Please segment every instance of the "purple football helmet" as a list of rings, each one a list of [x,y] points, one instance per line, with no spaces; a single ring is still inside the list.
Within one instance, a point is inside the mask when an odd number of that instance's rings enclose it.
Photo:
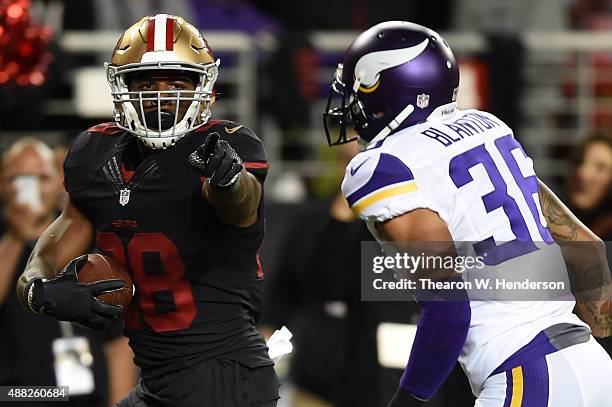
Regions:
[[[438,33],[420,25],[401,21],[391,21],[378,24],[359,35],[345,52],[343,61],[338,64],[324,115],[324,125],[329,145],[336,145],[355,140],[347,138],[346,127],[351,124],[364,144],[380,141],[393,132],[422,122],[431,117],[448,115],[455,110],[457,91],[459,83],[459,70],[453,54],[448,44]]]

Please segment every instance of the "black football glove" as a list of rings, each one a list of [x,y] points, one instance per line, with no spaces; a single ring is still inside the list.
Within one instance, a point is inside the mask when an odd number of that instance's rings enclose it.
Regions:
[[[205,177],[213,187],[228,189],[235,185],[243,168],[242,161],[236,152],[226,140],[219,140],[219,133],[211,133],[200,147],[189,156],[189,163]]]
[[[108,326],[122,314],[122,307],[106,303],[96,298],[97,295],[121,289],[124,285],[122,280],[114,279],[104,280],[93,283],[84,284],[78,283],[77,273],[87,261],[87,255],[83,255],[72,260],[56,278],[49,280],[35,279],[26,286],[25,293],[29,307],[33,312],[51,315],[59,320],[70,321],[89,328],[98,329]]]
[[[420,407],[425,405],[426,401],[421,400],[413,396],[407,391],[398,385],[397,390],[388,404],[387,407]]]

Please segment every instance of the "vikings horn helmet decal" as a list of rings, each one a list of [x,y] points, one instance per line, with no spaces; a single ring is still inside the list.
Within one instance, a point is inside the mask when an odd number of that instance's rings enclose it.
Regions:
[[[392,68],[403,64],[409,62],[420,55],[427,47],[429,40],[425,39],[423,42],[413,47],[391,50],[373,52],[365,55],[360,58],[355,66],[356,81],[360,81],[360,85],[358,89],[369,94],[369,90],[378,85],[380,78],[380,73],[384,70]]]
[[[401,21],[392,21],[378,24],[359,35],[345,52],[342,62],[338,64],[331,87],[324,118],[324,125],[329,145],[346,143],[355,139],[347,136],[347,126],[353,127],[362,145],[376,143],[396,131],[422,122],[430,118],[454,113],[457,89],[459,84],[459,70],[452,51],[444,39],[436,32],[420,25]],[[422,94],[427,96],[426,104]]]
[[[218,73],[219,60],[215,60],[208,44],[198,29],[180,17],[164,14],[159,14],[155,16],[145,17],[125,31],[119,39],[112,55],[111,62],[105,64],[108,83],[111,88],[114,104],[114,117],[119,127],[134,134],[149,148],[162,149],[173,146],[182,136],[207,123],[211,115],[211,107],[214,101],[213,89]],[[195,90],[131,91],[128,87],[128,81],[136,75],[154,75],[160,72],[175,72],[193,79]],[[153,103],[157,108],[153,111],[145,112],[143,102]],[[183,116],[179,112],[179,105],[188,106]],[[172,112],[162,105],[174,107]]]

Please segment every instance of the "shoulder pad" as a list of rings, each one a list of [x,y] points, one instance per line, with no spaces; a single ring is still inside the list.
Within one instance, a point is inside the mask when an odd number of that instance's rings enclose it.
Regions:
[[[354,213],[364,219],[375,218],[380,221],[422,206],[421,199],[416,181],[413,173],[404,162],[397,157],[387,153],[375,151],[357,154],[347,167],[342,187],[342,191]]]
[[[69,193],[87,187],[93,178],[97,171],[113,154],[120,135],[123,134],[123,130],[119,129],[114,123],[104,123],[93,127],[79,134],[71,143],[64,161],[64,182],[66,189]]]

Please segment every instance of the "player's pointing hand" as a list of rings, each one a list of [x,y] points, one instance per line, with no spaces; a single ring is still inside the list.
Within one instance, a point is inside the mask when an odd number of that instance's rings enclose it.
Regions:
[[[242,161],[236,152],[227,141],[219,139],[219,133],[211,133],[207,138],[204,144],[189,156],[189,163],[205,177],[208,178],[210,184],[215,187],[220,188],[231,188],[238,180],[241,172],[243,168]]]

